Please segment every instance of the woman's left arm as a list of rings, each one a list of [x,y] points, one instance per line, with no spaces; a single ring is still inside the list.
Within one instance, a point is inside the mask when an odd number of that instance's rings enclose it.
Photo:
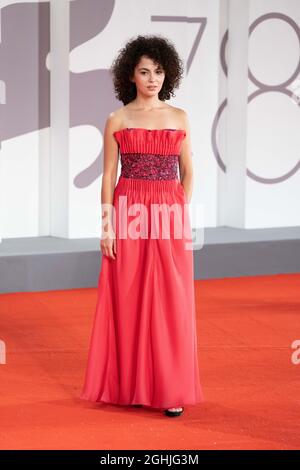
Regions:
[[[191,198],[193,189],[193,169],[192,158],[191,143],[190,128],[189,119],[187,114],[185,110],[181,109],[181,115],[182,129],[186,130],[186,135],[182,142],[180,158],[179,159],[179,167],[180,177],[181,183],[185,192],[187,200],[189,203]]]

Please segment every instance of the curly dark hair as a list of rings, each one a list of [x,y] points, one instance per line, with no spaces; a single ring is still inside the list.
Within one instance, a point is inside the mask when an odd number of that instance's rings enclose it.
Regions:
[[[178,88],[183,74],[184,69],[183,64],[172,42],[169,40],[159,35],[148,35],[146,36],[138,35],[135,39],[130,39],[120,51],[118,56],[114,60],[110,69],[113,76],[113,83],[116,97],[125,105],[135,99],[137,93],[135,84],[129,80],[133,76],[135,67],[139,63],[141,56],[145,55],[161,66],[165,73],[165,78],[161,89],[158,95],[159,99],[163,101],[168,100],[175,95],[174,88]]]

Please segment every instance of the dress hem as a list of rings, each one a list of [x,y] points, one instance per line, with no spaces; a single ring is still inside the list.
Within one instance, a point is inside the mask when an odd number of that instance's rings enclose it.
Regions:
[[[93,400],[88,398],[80,397],[81,401],[82,400],[88,401],[92,403],[97,403],[101,404],[102,403],[114,405],[124,406],[143,405],[143,406],[152,408],[157,409],[163,409],[174,408],[192,405],[202,404],[206,400],[202,399],[194,401],[176,403],[159,405],[154,405],[148,402],[147,403],[143,403],[143,401],[133,402],[127,403],[129,402],[123,402],[107,401],[102,399],[100,400]]]

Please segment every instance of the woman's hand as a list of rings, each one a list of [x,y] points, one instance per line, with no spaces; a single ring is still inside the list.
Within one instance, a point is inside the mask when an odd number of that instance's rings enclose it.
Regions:
[[[102,254],[110,258],[115,259],[116,259],[115,254],[116,256],[116,237],[114,232],[112,228],[109,231],[102,234],[100,244]]]

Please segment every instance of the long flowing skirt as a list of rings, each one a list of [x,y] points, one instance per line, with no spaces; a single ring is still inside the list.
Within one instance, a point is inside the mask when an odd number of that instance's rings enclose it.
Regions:
[[[120,176],[114,192],[115,226],[117,252],[115,260],[103,255],[98,284],[98,298],[95,311],[83,389],[80,397],[86,400],[124,405],[141,404],[155,408],[169,408],[203,401],[198,368],[192,240],[188,205],[184,189],[180,180],[158,180],[125,178]]]

